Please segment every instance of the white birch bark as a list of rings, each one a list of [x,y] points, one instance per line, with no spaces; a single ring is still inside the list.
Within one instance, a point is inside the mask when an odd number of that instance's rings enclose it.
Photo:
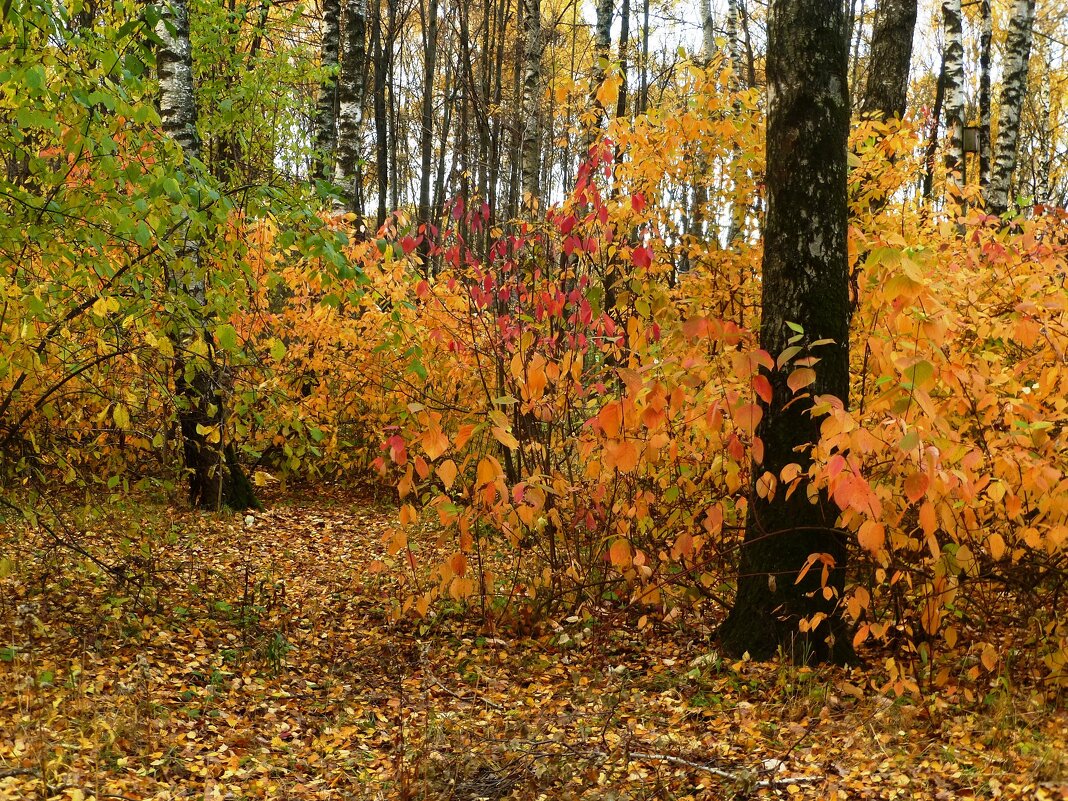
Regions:
[[[523,53],[521,158],[521,192],[533,200],[539,196],[541,164],[540,151],[541,132],[540,127],[539,102],[541,91],[541,61],[543,44],[540,0],[523,0]]]
[[[960,187],[962,183],[961,173],[963,168],[964,58],[961,0],[944,0],[942,8],[945,40],[945,114],[947,134],[946,139],[945,161],[947,173],[947,183]]]
[[[989,213],[1000,215],[1006,212],[1009,206],[1009,197],[1013,174],[1016,166],[1021,110],[1027,89],[1034,17],[1036,4],[1035,0],[1016,0],[1009,26],[1004,64],[1004,75],[1000,106],[998,132],[990,181],[985,194],[986,208]]]

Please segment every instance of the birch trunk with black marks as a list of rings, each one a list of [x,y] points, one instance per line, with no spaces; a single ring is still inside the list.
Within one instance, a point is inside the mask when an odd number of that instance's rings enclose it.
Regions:
[[[979,96],[978,100],[980,120],[979,127],[979,184],[985,190],[989,184],[991,167],[991,56],[993,30],[991,0],[980,0],[981,24],[979,66]]]
[[[594,60],[591,84],[591,102],[596,115],[588,135],[587,151],[596,143],[602,126],[605,121],[606,111],[597,96],[598,89],[606,78],[609,62],[611,43],[611,27],[613,12],[613,0],[596,0],[596,19],[594,33]]]
[[[367,73],[366,20],[367,11],[366,0],[347,0],[343,21],[343,40],[338,79],[338,104],[337,127],[338,137],[334,170],[334,183],[341,188],[344,194],[346,209],[361,218],[363,214],[362,170],[360,166],[360,155],[362,147],[363,108]]]
[[[728,6],[726,22],[726,31],[732,74],[731,88],[734,92],[741,88],[744,82],[743,61],[742,62],[743,43],[741,37],[741,7],[740,0],[728,0]]]
[[[336,119],[337,93],[337,80],[340,40],[340,0],[322,0],[322,35],[320,64],[323,74],[319,89],[313,121],[313,146],[314,152],[313,177],[320,180],[327,177],[333,164],[338,140]]]
[[[188,317],[181,319],[174,335],[177,355],[173,366],[177,409],[191,504],[199,508],[217,510],[226,505],[236,509],[246,509],[258,505],[250,484],[237,462],[235,452],[225,441],[225,407],[231,388],[226,371],[215,361],[210,334],[205,323],[207,300],[206,278],[200,263],[200,243],[188,222],[175,233],[181,239],[177,249],[177,262],[169,268],[169,289],[178,307],[188,310]],[[198,132],[187,0],[172,0],[161,8],[161,16],[155,30],[158,40],[157,65],[160,87],[159,105],[162,128],[182,149],[185,168],[192,173],[200,160],[201,144]],[[206,359],[188,358],[194,344],[202,339],[207,347]]]
[[[702,45],[699,58],[702,64],[707,67],[716,52],[714,20],[711,4],[711,0],[702,0]]]
[[[760,345],[775,360],[791,343],[798,325],[803,331],[803,342],[831,341],[811,348],[817,358],[815,382],[796,397],[786,383],[791,367],[766,372],[774,391],[756,431],[764,446],[763,462],[755,462],[734,605],[719,632],[724,652],[736,657],[747,652],[755,659],[766,659],[779,651],[799,662],[824,661],[846,662],[853,658],[851,640],[840,612],[847,557],[846,535],[837,527],[838,506],[822,491],[811,500],[804,484],[787,494],[783,485],[769,493],[757,493],[758,480],[768,473],[777,478],[786,464],[798,463],[803,477],[811,461],[810,450],[820,436],[821,418],[811,414],[814,395],[834,396],[848,405],[849,375],[847,238],[847,140],[850,112],[847,77],[847,41],[844,9],[838,0],[773,0],[770,13],[768,55],[767,182],[768,200],[764,245]],[[800,575],[814,553],[834,560],[823,585],[820,565]],[[803,619],[812,622],[807,632],[799,629]]]
[[[999,124],[990,181],[984,196],[987,212],[1001,216],[1009,209],[1011,184],[1016,165],[1021,112],[1027,88],[1036,2],[1032,0],[1016,0],[1008,31],[1004,64],[1004,75],[999,114]]]
[[[964,91],[964,57],[961,0],[944,0],[942,8],[945,42],[944,82],[946,133],[945,163],[947,174],[947,184],[962,186],[962,172],[964,168],[963,139]]]
[[[875,13],[866,85],[861,104],[861,112],[884,120],[895,117],[902,118],[905,114],[914,32],[917,16],[917,0],[881,0]]]
[[[521,111],[521,152],[520,191],[526,202],[528,210],[532,209],[540,194],[541,150],[540,110],[542,42],[541,9],[540,0],[522,0],[523,54]]]

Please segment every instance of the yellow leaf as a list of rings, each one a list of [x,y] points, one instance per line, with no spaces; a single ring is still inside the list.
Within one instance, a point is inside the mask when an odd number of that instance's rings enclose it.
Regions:
[[[861,526],[858,533],[858,542],[861,547],[873,554],[878,553],[882,550],[885,544],[885,528],[882,524],[872,520],[866,520]]]
[[[501,444],[510,449],[513,450],[519,447],[519,442],[511,432],[499,426],[495,426],[492,430],[494,436]]]
[[[996,561],[1000,561],[1006,553],[1006,544],[1002,536],[997,533],[992,533],[987,540],[987,545],[991,558]]]

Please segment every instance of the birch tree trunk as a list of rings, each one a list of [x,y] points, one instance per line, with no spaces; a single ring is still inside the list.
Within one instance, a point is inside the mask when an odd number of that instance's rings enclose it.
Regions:
[[[847,552],[845,534],[836,527],[838,506],[822,491],[810,502],[805,485],[788,494],[783,486],[761,498],[756,482],[767,472],[776,477],[787,463],[799,463],[803,477],[810,462],[810,447],[819,439],[821,419],[810,414],[814,395],[831,395],[848,404],[849,378],[847,231],[847,139],[850,112],[847,77],[847,42],[844,10],[839,0],[772,0],[769,22],[767,152],[768,204],[764,245],[760,345],[775,359],[788,347],[796,325],[802,327],[805,341],[832,340],[811,350],[818,359],[815,383],[796,399],[786,383],[790,368],[766,372],[774,391],[756,432],[764,444],[763,462],[755,462],[734,606],[719,632],[724,651],[736,657],[747,652],[755,659],[766,659],[781,650],[797,661],[848,661],[854,655],[838,601],[844,587]],[[825,600],[818,569],[799,575],[812,554],[827,554],[834,560],[826,584],[838,593]],[[801,632],[799,622],[824,614],[812,630]]]
[[[963,155],[964,73],[964,57],[961,0],[944,0],[942,8],[945,39],[945,98],[946,140],[945,162],[947,173],[947,183],[958,187],[962,186]]]
[[[542,46],[541,11],[540,0],[522,0],[523,52],[523,61],[521,111],[521,195],[530,198],[530,210],[540,194],[540,145],[539,102],[541,90],[541,68]]]
[[[313,122],[313,146],[314,150],[313,175],[317,180],[327,177],[333,164],[338,140],[336,122],[337,84],[340,38],[340,0],[323,0],[321,63],[323,75],[319,90]]]
[[[978,101],[980,118],[979,133],[979,182],[984,191],[989,184],[991,165],[991,78],[990,74],[992,39],[992,13],[990,0],[980,0],[981,15],[979,95]]]
[[[362,145],[363,106],[366,87],[367,65],[366,36],[366,0],[347,0],[344,15],[344,36],[338,83],[338,117],[337,124],[338,138],[334,171],[334,183],[343,189],[347,209],[359,217],[363,217],[362,172],[358,164]]]
[[[728,7],[726,23],[726,29],[732,74],[731,90],[737,91],[743,83],[743,71],[741,31],[740,25],[741,21],[741,9],[740,0],[728,0]]]
[[[605,120],[606,111],[597,96],[597,90],[606,78],[611,44],[611,27],[613,12],[613,0],[596,0],[596,19],[594,33],[594,61],[591,84],[591,100],[596,116],[588,135],[587,150],[596,143],[599,131]]]
[[[218,510],[225,504],[239,510],[258,505],[249,483],[241,471],[232,448],[228,449],[225,442],[225,405],[231,389],[225,371],[215,362],[211,340],[205,321],[207,301],[206,280],[200,265],[200,244],[187,223],[176,234],[182,238],[178,250],[178,262],[169,269],[171,292],[180,308],[188,307],[189,319],[181,321],[175,334],[177,355],[173,366],[179,423],[182,436],[185,466],[188,471],[191,503],[200,508]],[[187,169],[193,170],[201,155],[201,143],[198,133],[187,0],[172,0],[161,8],[161,16],[155,30],[158,39],[157,64],[160,86],[160,116],[163,130],[180,145]],[[206,364],[185,356],[201,339],[207,345]]]
[[[902,118],[905,114],[914,32],[917,16],[917,0],[882,0],[876,8],[866,84],[861,104],[861,112],[883,120],[894,117]]]
[[[716,51],[715,38],[714,19],[711,4],[711,0],[702,0],[702,45],[700,55],[701,64],[708,66]]]
[[[990,181],[984,196],[987,210],[990,214],[1002,215],[1008,210],[1011,184],[1016,165],[1021,111],[1027,88],[1034,17],[1036,4],[1035,0],[1016,0],[1007,35],[1003,85],[1001,96],[998,133]]]

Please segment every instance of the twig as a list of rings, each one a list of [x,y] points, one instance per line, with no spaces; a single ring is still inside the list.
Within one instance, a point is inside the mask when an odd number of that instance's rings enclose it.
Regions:
[[[657,760],[679,765],[706,772],[721,778],[756,789],[771,789],[779,786],[809,784],[813,784],[823,781],[825,777],[813,776],[790,776],[778,778],[772,778],[752,782],[751,775],[747,772],[735,773],[707,763],[698,762],[667,754],[631,752],[630,757],[637,759]]]
[[[442,683],[433,673],[425,656],[421,654],[421,660],[424,672],[434,684],[447,693],[457,699],[466,702],[477,701],[499,710],[503,708],[501,705],[473,691],[470,696],[465,696],[457,693]]]
[[[27,775],[37,777],[40,775],[38,770],[26,768],[0,768],[0,779],[5,778]]]

